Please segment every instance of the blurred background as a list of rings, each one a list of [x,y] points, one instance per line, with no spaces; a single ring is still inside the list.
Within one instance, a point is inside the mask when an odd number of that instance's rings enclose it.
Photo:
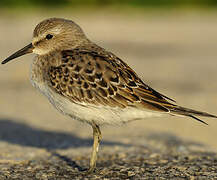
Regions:
[[[191,108],[217,114],[217,0],[160,0],[156,1],[150,0],[46,0],[0,0],[0,59],[4,59],[12,53],[28,44],[31,40],[33,30],[37,23],[47,18],[54,17],[59,17],[71,19],[81,26],[89,38],[101,46],[114,53],[130,65],[145,82],[160,92],[176,100],[178,104]],[[61,115],[49,104],[47,100],[32,87],[29,81],[29,67],[34,55],[26,55],[12,62],[0,67],[0,156],[14,159],[15,155],[6,153],[9,149],[21,153],[16,157],[27,156],[32,156],[33,149],[47,148],[62,149],[64,154],[75,147],[86,148],[80,145],[87,143],[92,134],[90,127]],[[183,142],[194,142],[198,145],[206,144],[210,150],[217,151],[217,119],[211,119],[203,118],[210,126],[204,125],[189,118],[168,116],[161,118],[154,118],[137,121],[118,127],[107,126],[102,129],[104,141],[146,146],[148,143],[158,148],[163,143],[179,145]],[[74,143],[74,147],[70,145]]]

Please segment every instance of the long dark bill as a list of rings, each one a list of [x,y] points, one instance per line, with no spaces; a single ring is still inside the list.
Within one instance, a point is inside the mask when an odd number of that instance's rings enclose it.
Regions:
[[[29,44],[23,48],[19,50],[7,58],[3,61],[2,60],[2,64],[5,64],[10,61],[16,58],[29,53],[32,53],[34,48],[31,42],[30,44]]]

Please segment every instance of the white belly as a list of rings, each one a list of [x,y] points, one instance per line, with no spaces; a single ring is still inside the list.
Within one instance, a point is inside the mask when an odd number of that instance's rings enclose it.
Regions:
[[[93,121],[97,124],[100,125],[108,124],[111,125],[117,125],[131,121],[136,120],[143,119],[149,117],[157,116],[161,116],[161,114],[160,113],[156,113],[135,109],[137,108],[129,107],[124,109],[120,108],[114,108],[102,106],[96,106],[85,104],[76,104],[67,100],[62,103],[61,104],[58,108],[66,114],[75,119],[89,123]]]

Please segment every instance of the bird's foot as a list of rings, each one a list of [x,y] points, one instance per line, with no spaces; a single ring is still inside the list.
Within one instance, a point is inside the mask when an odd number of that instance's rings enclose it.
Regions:
[[[94,173],[98,173],[100,171],[94,167],[90,167],[90,168],[84,171],[83,174],[85,175],[89,175]]]

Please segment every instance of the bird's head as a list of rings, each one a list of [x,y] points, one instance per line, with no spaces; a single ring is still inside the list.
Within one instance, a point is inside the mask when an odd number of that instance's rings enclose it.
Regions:
[[[29,53],[34,53],[38,55],[42,55],[47,54],[53,51],[57,50],[72,49],[82,44],[83,43],[88,42],[88,40],[80,27],[75,23],[73,21],[59,18],[51,18],[43,21],[38,24],[35,28],[33,34],[32,42],[23,48],[13,54],[3,61],[2,64],[4,64],[16,58]]]

